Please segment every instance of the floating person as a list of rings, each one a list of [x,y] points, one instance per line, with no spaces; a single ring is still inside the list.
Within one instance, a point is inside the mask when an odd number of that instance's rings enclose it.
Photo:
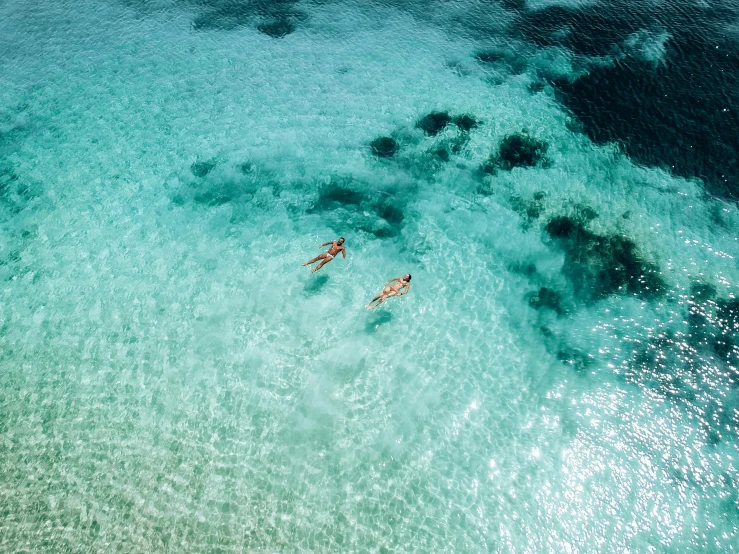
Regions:
[[[328,251],[321,254],[315,258],[301,265],[306,266],[318,262],[320,259],[321,263],[317,267],[311,270],[311,272],[315,272],[319,270],[327,263],[333,259],[340,251],[342,254],[344,259],[346,259],[346,251],[343,245],[345,240],[342,236],[336,241],[332,241],[321,244],[318,248],[323,248],[324,246],[331,245]]]
[[[395,278],[385,283],[383,291],[369,302],[366,306],[367,309],[373,309],[380,305],[389,297],[406,295],[410,289],[411,274],[408,274],[402,277]]]

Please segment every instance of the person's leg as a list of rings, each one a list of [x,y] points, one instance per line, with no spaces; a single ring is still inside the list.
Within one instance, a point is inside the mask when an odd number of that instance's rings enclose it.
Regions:
[[[311,272],[315,272],[319,270],[327,263],[332,259],[334,258],[326,257],[325,257],[317,267],[311,270]]]
[[[314,263],[321,259],[326,255],[324,254],[320,254],[320,255],[309,261],[301,265],[304,266],[309,265]]]
[[[392,290],[388,293],[383,293],[379,302],[374,306],[376,307],[383,303],[385,301],[389,298],[395,296],[397,296],[397,292]]]
[[[368,309],[373,309],[377,307],[383,303],[387,298],[387,295],[383,294],[376,296],[368,305]],[[377,302],[373,305],[370,305],[374,302]]]

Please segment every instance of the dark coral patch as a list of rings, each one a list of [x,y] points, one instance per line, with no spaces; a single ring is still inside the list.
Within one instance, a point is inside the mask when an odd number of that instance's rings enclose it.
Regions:
[[[483,169],[487,173],[494,173],[498,169],[509,171],[517,167],[527,168],[536,166],[545,160],[545,155],[548,149],[548,144],[533,137],[525,132],[521,132],[506,136],[501,143],[498,153],[493,155]]]
[[[529,296],[529,304],[534,308],[538,310],[545,309],[549,309],[554,311],[559,314],[561,314],[563,310],[561,305],[562,299],[561,295],[557,292],[546,287],[541,287],[539,291]]]
[[[196,162],[191,165],[191,171],[193,175],[199,178],[203,178],[214,169],[217,165],[215,161],[205,161],[201,162]]]
[[[473,129],[478,127],[478,123],[475,119],[468,115],[464,115],[460,116],[456,116],[453,120],[453,123],[459,128],[464,131],[469,131]]]
[[[279,18],[261,24],[257,26],[258,31],[273,38],[281,38],[294,32],[296,28],[294,24],[287,18]]]
[[[387,201],[377,206],[377,211],[378,215],[384,219],[392,225],[399,225],[403,221],[404,217],[403,211],[391,204],[391,203]]]
[[[399,145],[397,141],[390,137],[379,137],[371,142],[370,145],[372,152],[375,156],[383,158],[389,158],[394,156],[399,151]]]
[[[225,31],[237,29],[245,25],[251,25],[258,22],[257,29],[261,32],[274,38],[280,38],[295,31],[295,23],[306,18],[305,13],[295,8],[299,0],[211,0],[205,8],[193,21],[193,29],[198,30],[220,30]]]
[[[448,162],[450,158],[449,152],[445,149],[442,148],[435,151],[434,154],[440,159],[445,162]]]
[[[507,10],[518,11],[524,11],[526,4],[526,0],[501,0],[503,8]]]
[[[536,94],[543,91],[546,86],[545,82],[541,80],[536,80],[527,85],[527,90],[532,94]]]
[[[620,235],[602,236],[589,231],[581,222],[565,216],[553,218],[546,226],[545,230],[551,238],[557,241],[565,251],[566,259],[564,271],[572,283],[577,294],[587,301],[596,301],[614,294],[630,294],[649,299],[660,295],[665,291],[666,286],[656,266],[642,259],[635,244],[629,239]]]
[[[505,48],[503,49],[495,49],[478,52],[474,57],[483,64],[489,64],[498,66],[502,66],[515,76],[523,73],[527,70],[528,63],[525,57],[521,55],[511,48]]]
[[[401,208],[388,197],[378,198],[372,195],[357,191],[350,187],[352,181],[346,180],[331,183],[322,189],[312,207],[308,209],[308,213],[334,212],[338,210],[337,215],[342,221],[341,228],[348,226],[354,229],[369,233],[379,238],[386,238],[396,236],[400,233],[403,220],[405,216]]]
[[[211,6],[204,12],[195,17],[193,21],[193,28],[196,30],[232,30],[248,23],[255,14],[253,4],[247,1],[231,0],[218,2]]]
[[[365,195],[359,192],[335,183],[332,183],[321,190],[320,194],[311,211],[323,211],[335,208],[341,206],[358,206],[367,199]]]
[[[451,122],[451,118],[447,112],[432,112],[425,116],[417,122],[417,127],[423,130],[426,135],[431,136],[435,136],[440,132]]]

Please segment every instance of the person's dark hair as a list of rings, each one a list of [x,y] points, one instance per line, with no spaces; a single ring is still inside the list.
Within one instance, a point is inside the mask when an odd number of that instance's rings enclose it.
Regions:
[[[339,239],[337,240],[341,241],[345,241],[344,237],[339,237]]]
[[[410,282],[411,278],[411,274],[407,274],[407,281]]]

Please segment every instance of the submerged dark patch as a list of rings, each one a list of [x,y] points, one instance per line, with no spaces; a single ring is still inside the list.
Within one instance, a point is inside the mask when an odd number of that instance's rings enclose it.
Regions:
[[[392,137],[381,137],[371,141],[370,146],[373,154],[378,157],[389,158],[395,155],[399,149],[399,144]]]
[[[196,162],[191,165],[191,171],[193,175],[199,178],[203,178],[215,168],[217,164],[213,161],[206,161],[202,162]]]
[[[630,34],[644,28],[647,24],[646,18],[640,17],[639,10],[632,10],[633,14],[628,18],[619,17],[615,18],[600,6],[576,9],[559,6],[554,6],[543,9],[527,12],[521,15],[517,23],[517,30],[527,39],[540,46],[567,46],[576,53],[593,56],[600,56],[608,54]]]
[[[435,151],[434,153],[436,157],[445,162],[448,162],[450,158],[449,152],[445,149],[442,148]]]
[[[682,177],[698,177],[704,180],[712,193],[726,197],[739,198],[739,73],[739,55],[735,52],[725,52],[717,59],[715,47],[707,57],[687,56],[675,46],[669,46],[666,63],[657,65],[630,57],[619,61],[612,66],[595,68],[587,75],[571,83],[560,84],[558,97],[577,116],[588,136],[596,143],[620,142],[626,153],[640,163],[662,167]]]
[[[498,169],[509,171],[517,167],[534,167],[545,160],[545,155],[548,149],[548,144],[535,138],[524,132],[506,136],[501,143],[498,153],[493,155],[483,169],[487,173],[493,173]]]
[[[296,27],[289,19],[278,19],[276,20],[258,25],[257,28],[260,32],[273,38],[281,38],[294,32]]]
[[[561,304],[562,302],[562,296],[557,292],[546,287],[541,287],[539,291],[529,296],[529,304],[537,310],[546,309],[552,310],[559,314],[563,312]]]
[[[651,6],[647,3],[616,2],[582,9],[555,7],[521,14],[516,28],[527,39],[541,46],[560,45],[586,56],[616,56],[612,64],[597,64],[575,81],[552,81],[560,100],[579,120],[585,133],[596,143],[619,142],[626,153],[639,163],[664,168],[679,176],[702,178],[711,194],[739,199],[739,73],[739,39],[727,32],[727,22],[737,20],[737,7],[680,3]],[[655,42],[655,48],[649,49],[649,41]]]
[[[384,219],[392,225],[399,225],[403,221],[404,217],[404,212],[390,203],[391,202],[386,201],[386,202],[378,206],[377,211],[378,215]]]
[[[627,361],[628,367],[623,375],[628,380],[659,393],[668,399],[679,402],[696,415],[702,432],[709,444],[715,445],[730,437],[735,440],[739,426],[736,391],[739,384],[739,348],[735,343],[736,332],[739,328],[739,300],[719,298],[712,286],[698,283],[692,287],[689,295],[682,295],[670,308],[670,314],[680,313],[666,325],[659,325],[655,331],[639,338]]]
[[[508,10],[519,11],[523,11],[526,6],[526,0],[501,0],[502,5],[504,9]]]
[[[562,216],[553,219],[544,227],[547,234],[561,245],[565,252],[566,257],[564,271],[572,283],[576,293],[586,301],[596,301],[614,294],[630,294],[647,299],[661,295],[665,291],[666,286],[656,266],[642,259],[635,244],[629,239],[620,235],[601,236],[589,231],[581,222],[571,218]]]
[[[451,122],[451,118],[447,112],[432,112],[417,122],[417,127],[423,130],[426,135],[433,136],[437,135],[440,132]]]
[[[324,211],[329,209],[333,209],[339,205],[350,206],[359,206],[365,199],[365,195],[360,192],[351,189],[337,184],[330,184],[321,190],[317,201],[314,205],[311,211]]]
[[[210,8],[205,12],[195,17],[193,21],[193,28],[196,30],[231,30],[249,23],[250,19],[254,14],[253,6],[249,2],[231,1],[219,3]]]
[[[557,357],[560,361],[569,366],[579,373],[584,372],[591,364],[593,360],[590,356],[574,348],[563,348],[557,352]]]
[[[454,124],[460,129],[464,131],[469,131],[473,129],[478,127],[478,123],[475,119],[468,115],[461,115],[463,116],[458,116],[453,119]]]
[[[496,49],[479,52],[474,57],[483,64],[490,64],[498,66],[502,66],[514,75],[518,75],[526,71],[528,64],[526,58],[510,48],[504,49]]]
[[[379,238],[387,238],[396,236],[400,233],[404,215],[403,210],[393,202],[392,198],[384,197],[380,198],[354,190],[348,186],[352,183],[340,181],[331,183],[322,189],[312,207],[308,209],[308,213],[331,212],[341,209],[342,228],[346,226],[371,234]]]
[[[203,13],[199,14],[193,21],[193,29],[198,30],[232,30],[258,22],[257,30],[274,38],[280,38],[295,31],[296,23],[305,18],[305,14],[294,7],[299,0],[216,0],[208,3]]]

